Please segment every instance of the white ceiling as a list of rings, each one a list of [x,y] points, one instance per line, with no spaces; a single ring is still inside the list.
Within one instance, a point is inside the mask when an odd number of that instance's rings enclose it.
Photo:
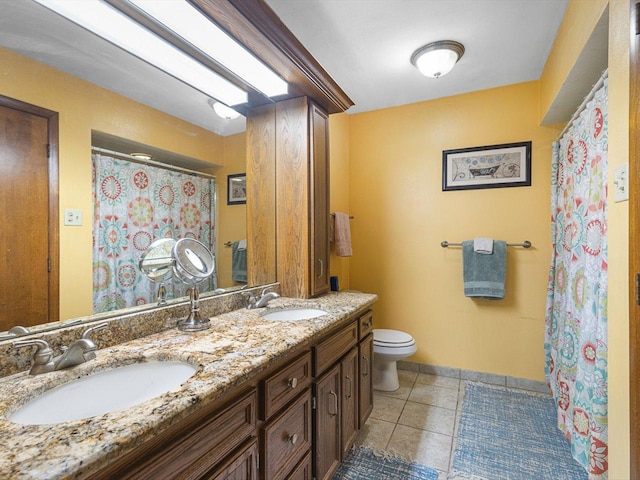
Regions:
[[[357,113],[538,79],[545,64],[568,0],[266,0],[282,20],[351,98],[357,104],[347,112]],[[222,135],[244,131],[244,118],[233,121],[220,120],[207,104],[207,97],[29,0],[0,0],[2,7],[0,18],[0,45],[6,47]],[[454,70],[439,80],[422,77],[409,60],[414,50],[429,42],[444,39],[455,40],[465,44],[466,52]]]
[[[569,0],[272,0],[265,0],[284,23],[355,102],[349,113],[357,113],[539,79]],[[425,78],[410,62],[411,54],[422,45],[439,40],[456,40],[465,46],[465,53],[452,72],[439,79]]]

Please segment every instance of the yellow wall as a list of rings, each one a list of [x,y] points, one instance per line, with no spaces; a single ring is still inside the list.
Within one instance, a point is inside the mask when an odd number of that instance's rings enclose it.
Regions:
[[[630,439],[629,380],[629,279],[628,275],[629,253],[629,202],[615,203],[613,199],[613,173],[616,167],[629,162],[629,4],[627,0],[610,0],[609,66],[609,152],[608,156],[609,176],[608,222],[609,262],[608,312],[609,330],[609,461],[610,467],[609,476],[611,480],[626,479],[630,478]]]
[[[246,238],[246,205],[227,205],[227,174],[246,173],[246,135],[242,133],[225,137],[223,141],[224,153],[224,167],[216,171],[218,190],[217,188],[218,204],[218,225],[224,225],[224,229],[218,232],[217,254],[218,276],[218,281],[221,288],[237,285],[231,278],[231,270],[232,248],[224,246],[224,243],[237,241]]]
[[[542,119],[556,97],[576,62],[590,36],[608,4],[608,0],[571,0],[568,5],[543,71],[541,78],[541,113],[540,118]]]
[[[92,245],[91,146],[91,131],[96,130],[214,163],[222,163],[222,137],[113,93],[0,47],[0,94],[58,112],[59,122],[60,249],[60,319],[92,314]],[[84,221],[83,227],[65,227],[62,223],[64,208],[82,209]]]
[[[350,214],[349,191],[349,115],[343,113],[331,115],[329,123],[330,127],[329,133],[330,143],[330,212],[341,212]],[[350,263],[350,257],[340,257],[335,254],[334,244],[330,244],[330,276],[338,276],[340,290],[346,290],[350,288],[350,275],[349,271]],[[352,219],[352,226],[356,219]]]
[[[352,226],[354,255],[351,259],[351,288],[379,294],[375,308],[375,326],[401,329],[408,332],[417,340],[418,352],[410,360],[431,364],[543,380],[543,345],[545,306],[549,262],[551,257],[549,216],[551,144],[559,129],[538,126],[539,82],[529,82],[473,93],[350,116],[349,134],[350,156],[350,207],[355,219]],[[442,150],[524,141],[532,140],[532,187],[526,187],[442,192]],[[442,249],[440,241],[458,242],[475,237],[490,237],[511,242],[532,241],[533,249],[508,248],[506,298],[498,301],[465,298],[463,292],[461,250],[455,247]]]

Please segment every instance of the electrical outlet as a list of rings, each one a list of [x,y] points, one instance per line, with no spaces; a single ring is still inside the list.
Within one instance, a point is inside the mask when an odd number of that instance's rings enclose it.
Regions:
[[[629,190],[628,173],[628,164],[624,164],[615,169],[614,174],[614,202],[620,202],[625,201],[629,199],[629,195],[628,188]]]
[[[82,211],[75,209],[65,209],[64,214],[64,226],[82,226]]]

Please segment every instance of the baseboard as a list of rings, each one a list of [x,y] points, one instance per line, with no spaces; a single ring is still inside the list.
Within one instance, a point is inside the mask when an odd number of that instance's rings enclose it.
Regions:
[[[424,364],[416,362],[404,361],[399,361],[397,365],[399,369],[427,374],[456,378],[469,381],[474,381],[513,388],[526,390],[549,394],[550,392],[549,387],[546,382],[489,373],[460,369],[449,367]]]

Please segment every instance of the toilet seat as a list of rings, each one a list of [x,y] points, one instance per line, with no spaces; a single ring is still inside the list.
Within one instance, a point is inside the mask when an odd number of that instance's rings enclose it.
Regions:
[[[389,329],[373,329],[374,338],[373,343],[378,346],[388,348],[405,348],[415,345],[415,339],[409,334],[405,332]]]

